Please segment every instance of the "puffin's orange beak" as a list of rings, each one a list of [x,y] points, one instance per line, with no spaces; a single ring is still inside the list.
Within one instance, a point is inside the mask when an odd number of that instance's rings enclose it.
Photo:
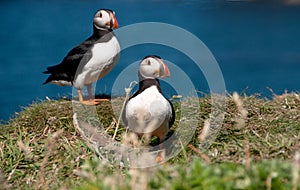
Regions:
[[[111,14],[112,20],[112,28],[117,29],[119,27],[118,22],[115,15],[113,14]]]
[[[170,77],[170,73],[169,69],[165,63],[164,62],[160,62],[162,63],[162,69],[160,71],[160,78],[165,78]]]

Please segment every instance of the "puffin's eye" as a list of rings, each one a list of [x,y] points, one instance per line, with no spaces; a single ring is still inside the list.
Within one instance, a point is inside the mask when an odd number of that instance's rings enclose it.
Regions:
[[[151,63],[149,59],[147,62],[147,65],[151,65]]]
[[[100,18],[102,18],[102,12],[100,12],[99,15]]]

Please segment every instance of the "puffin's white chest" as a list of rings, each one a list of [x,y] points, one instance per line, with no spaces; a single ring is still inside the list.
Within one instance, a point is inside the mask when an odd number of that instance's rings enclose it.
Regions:
[[[78,86],[80,88],[87,84],[90,84],[101,78],[106,75],[109,71],[111,71],[117,62],[119,57],[120,47],[116,37],[112,37],[108,42],[102,43],[97,43],[92,47],[91,52],[92,55],[91,58],[84,66],[81,73],[78,73],[74,86]]]
[[[133,98],[127,103],[126,110],[126,117],[128,121],[128,127],[132,130],[138,133],[147,133],[151,132],[160,127],[164,124],[164,125],[168,125],[169,120],[172,114],[172,110],[169,103],[162,95],[158,90],[156,86],[149,87],[140,94]]]

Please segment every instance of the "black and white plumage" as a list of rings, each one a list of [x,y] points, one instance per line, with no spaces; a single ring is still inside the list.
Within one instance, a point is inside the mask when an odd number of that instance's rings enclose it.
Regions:
[[[44,74],[51,74],[43,84],[52,83],[63,86],[68,85],[75,87],[78,91],[79,101],[85,104],[97,104],[97,100],[93,98],[91,87],[94,82],[100,79],[110,72],[118,61],[119,57],[120,47],[119,43],[112,30],[118,28],[118,23],[114,11],[106,9],[101,9],[95,14],[93,22],[93,35],[74,48],[66,55],[60,64],[54,66],[48,67]],[[82,91],[85,85],[87,88],[90,100],[86,101],[83,100]]]
[[[138,73],[140,82],[138,91],[127,101],[123,114],[123,120],[125,125],[128,126],[129,130],[135,133],[139,136],[147,135],[159,137],[160,144],[165,139],[170,127],[173,125],[175,118],[175,114],[173,106],[171,102],[163,96],[162,92],[158,78],[163,78],[171,76],[169,70],[167,66],[160,57],[151,55],[153,56],[148,56],[143,59],[140,64]]]

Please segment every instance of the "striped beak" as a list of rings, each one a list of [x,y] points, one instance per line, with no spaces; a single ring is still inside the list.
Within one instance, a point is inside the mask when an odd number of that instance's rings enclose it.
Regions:
[[[160,61],[161,65],[160,68],[160,73],[159,71],[160,75],[160,78],[165,78],[170,77],[170,73],[169,69],[166,64],[167,63],[164,63],[161,59]]]
[[[117,29],[119,27],[118,22],[114,13],[110,13],[110,18],[111,18],[110,22],[106,23],[106,25],[109,25],[111,29]]]

